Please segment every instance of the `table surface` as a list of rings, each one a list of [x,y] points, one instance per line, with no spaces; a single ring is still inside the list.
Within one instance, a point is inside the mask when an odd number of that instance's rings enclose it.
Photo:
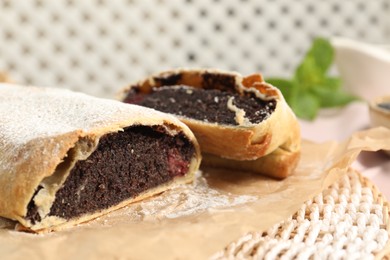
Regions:
[[[355,102],[341,109],[322,110],[317,118],[317,119],[311,122],[300,120],[302,134],[302,138],[317,142],[322,142],[334,140],[341,141],[350,137],[354,132],[366,129],[370,127],[370,121],[367,104],[363,102]],[[390,201],[390,157],[382,151],[376,152],[362,152],[353,164],[353,168],[358,170],[376,184],[379,189],[385,196]]]

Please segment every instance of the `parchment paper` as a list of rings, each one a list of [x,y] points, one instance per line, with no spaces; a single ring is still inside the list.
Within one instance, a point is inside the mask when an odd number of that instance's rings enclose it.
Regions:
[[[204,259],[210,256],[241,235],[251,231],[264,231],[272,225],[285,219],[298,210],[302,203],[319,193],[344,174],[361,150],[374,151],[382,149],[390,149],[390,130],[383,128],[377,128],[357,133],[343,143],[331,142],[320,144],[303,141],[301,160],[293,175],[282,181],[275,180],[253,174],[241,172],[230,172],[225,170],[205,169],[198,173],[194,184],[177,186],[172,190],[150,199],[132,205],[95,220],[67,230],[46,234],[31,234],[11,230],[15,223],[5,220],[0,221],[0,256],[9,259],[45,259],[49,258],[88,259]]]

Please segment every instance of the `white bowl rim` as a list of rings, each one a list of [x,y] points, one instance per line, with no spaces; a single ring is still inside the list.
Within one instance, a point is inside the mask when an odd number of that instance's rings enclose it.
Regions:
[[[384,44],[374,44],[363,42],[342,37],[334,37],[329,40],[335,49],[340,48],[350,49],[354,50],[358,52],[363,52],[378,59],[385,61],[389,63],[390,63],[390,45]]]

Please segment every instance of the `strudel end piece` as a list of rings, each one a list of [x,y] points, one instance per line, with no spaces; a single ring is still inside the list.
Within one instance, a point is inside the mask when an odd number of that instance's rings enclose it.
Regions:
[[[255,171],[275,177],[282,178],[290,175],[299,160],[300,148],[300,131],[297,119],[278,89],[265,82],[260,74],[254,74],[243,78],[239,73],[205,69],[178,69],[157,74],[140,81],[125,88],[121,94],[121,101],[128,103],[137,104],[173,114],[190,127],[199,142],[203,155],[203,162],[210,165]]]

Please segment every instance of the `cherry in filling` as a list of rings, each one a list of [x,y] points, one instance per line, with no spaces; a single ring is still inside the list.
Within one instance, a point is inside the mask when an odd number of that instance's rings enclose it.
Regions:
[[[51,208],[49,215],[62,217],[68,219],[109,207],[136,196],[142,192],[167,182],[178,176],[184,176],[188,171],[190,162],[194,155],[195,151],[193,144],[189,141],[183,133],[172,136],[166,133],[158,127],[141,126],[127,127],[123,132],[108,134],[102,137],[96,150],[85,160],[77,162],[62,187],[58,191],[54,202]],[[41,220],[33,200],[28,204],[28,213],[26,217],[34,223]]]

